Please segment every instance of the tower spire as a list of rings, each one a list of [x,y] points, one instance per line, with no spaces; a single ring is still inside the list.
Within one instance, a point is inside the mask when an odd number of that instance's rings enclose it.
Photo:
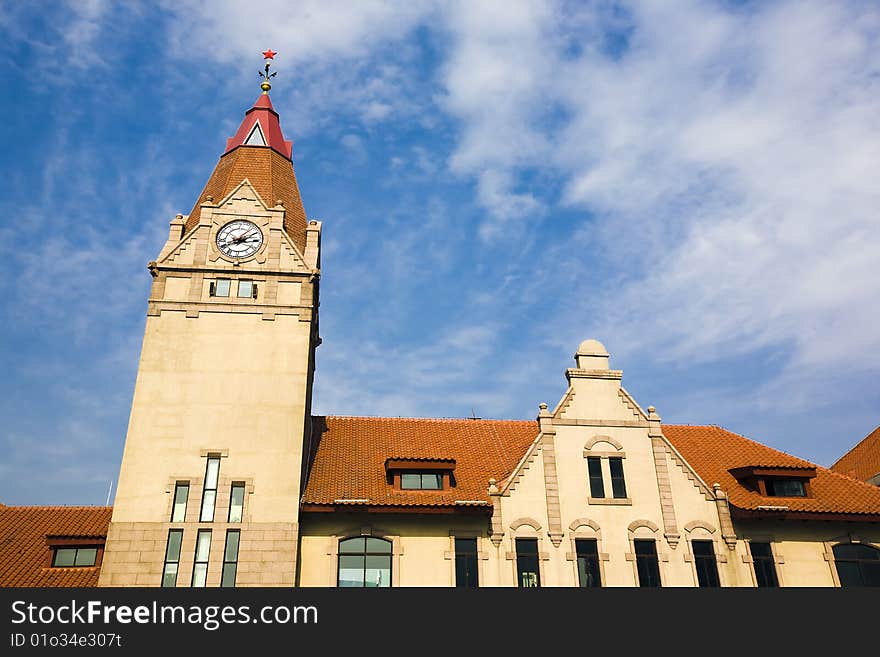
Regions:
[[[275,72],[269,73],[270,67],[273,62],[274,57],[277,53],[270,48],[262,53],[264,57],[265,65],[264,71],[258,71],[258,75],[263,81],[260,86],[263,94],[268,95],[268,93],[271,88],[270,78],[274,77],[278,74]]]

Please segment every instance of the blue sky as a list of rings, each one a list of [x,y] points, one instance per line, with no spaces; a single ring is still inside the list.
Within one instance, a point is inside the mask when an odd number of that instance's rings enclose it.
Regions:
[[[603,340],[628,389],[643,406],[654,404],[666,423],[713,423],[827,466],[880,423],[880,184],[880,6],[870,2],[593,2],[197,2],[37,2],[0,4],[0,77],[2,84],[0,231],[2,295],[0,501],[11,504],[101,504],[118,473],[143,330],[150,278],[145,265],[162,247],[174,213],[187,213],[258,89],[262,49],[278,51],[273,101],[289,139],[307,214],[324,222],[321,328],[314,410],[320,414],[532,418],[540,401],[554,405],[565,390],[564,370],[582,338]]]

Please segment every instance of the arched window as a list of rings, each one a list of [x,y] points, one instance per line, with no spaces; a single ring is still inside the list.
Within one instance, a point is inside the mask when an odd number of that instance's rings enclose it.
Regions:
[[[856,586],[880,586],[880,550],[873,547],[861,544],[838,544],[833,547],[833,554],[841,587]]]
[[[391,572],[392,542],[385,539],[373,537],[357,537],[339,540],[338,587],[391,587]]]

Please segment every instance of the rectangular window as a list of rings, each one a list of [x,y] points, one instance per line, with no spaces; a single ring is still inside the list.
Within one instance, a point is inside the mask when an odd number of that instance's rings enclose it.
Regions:
[[[594,498],[605,498],[604,487],[601,464],[601,459],[598,457],[588,457],[588,470],[590,486],[590,496]]]
[[[222,297],[228,297],[230,294],[230,287],[231,283],[230,279],[218,279],[211,283],[211,296]]]
[[[401,489],[410,490],[441,490],[443,487],[443,479],[442,474],[436,473],[403,473],[401,476]]]
[[[454,542],[455,550],[455,559],[456,587],[465,588],[476,588],[479,586],[478,581],[478,563],[477,542],[477,538],[456,538]]]
[[[714,552],[713,542],[709,540],[695,540],[691,542],[698,579],[698,583],[700,587],[720,587],[719,577],[716,560]]]
[[[661,587],[658,557],[656,549],[656,542],[652,539],[635,539],[634,544],[639,584],[640,587]]]
[[[609,462],[613,498],[622,499],[627,497],[623,467],[623,458],[619,457],[610,457]]]
[[[515,538],[518,581],[518,586],[523,588],[536,587],[540,587],[540,573],[539,568],[538,545],[537,539],[531,538]]]
[[[580,587],[601,587],[601,582],[598,551],[596,539],[575,539],[575,545],[576,551],[579,582]]]
[[[237,296],[240,298],[244,297],[249,298],[253,296],[254,286],[253,281],[249,280],[238,280],[238,292]]]
[[[170,529],[166,547],[165,559],[161,587],[175,587],[177,582],[178,568],[183,531],[182,529]]]
[[[197,538],[193,569],[192,582],[192,587],[205,587],[211,542],[211,530],[200,529],[197,534]]]
[[[89,567],[95,565],[97,556],[97,547],[60,547],[54,549],[52,564],[53,567]]]
[[[806,490],[803,481],[798,479],[766,479],[766,487],[768,496],[781,497],[806,497]]]
[[[245,491],[245,487],[244,483],[233,483],[231,487],[230,500],[230,504],[228,516],[228,522],[242,522],[243,507]]]
[[[206,471],[200,516],[200,522],[212,522],[214,518],[214,512],[219,471],[220,457],[209,457],[207,460]]]
[[[185,522],[185,517],[189,491],[189,482],[181,482],[176,484],[175,489],[172,512],[171,518],[171,522]]]
[[[758,587],[777,587],[779,586],[772,549],[770,543],[753,542],[749,542],[749,547],[752,558],[756,581]]]
[[[221,583],[221,587],[234,587],[236,575],[240,535],[240,530],[228,530],[226,536]]]

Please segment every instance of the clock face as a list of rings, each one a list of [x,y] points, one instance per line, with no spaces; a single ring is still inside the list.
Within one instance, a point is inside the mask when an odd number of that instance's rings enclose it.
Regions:
[[[245,258],[254,255],[259,249],[263,241],[263,235],[258,226],[249,221],[237,220],[224,225],[217,234],[216,243],[219,250],[225,255],[236,258]]]

